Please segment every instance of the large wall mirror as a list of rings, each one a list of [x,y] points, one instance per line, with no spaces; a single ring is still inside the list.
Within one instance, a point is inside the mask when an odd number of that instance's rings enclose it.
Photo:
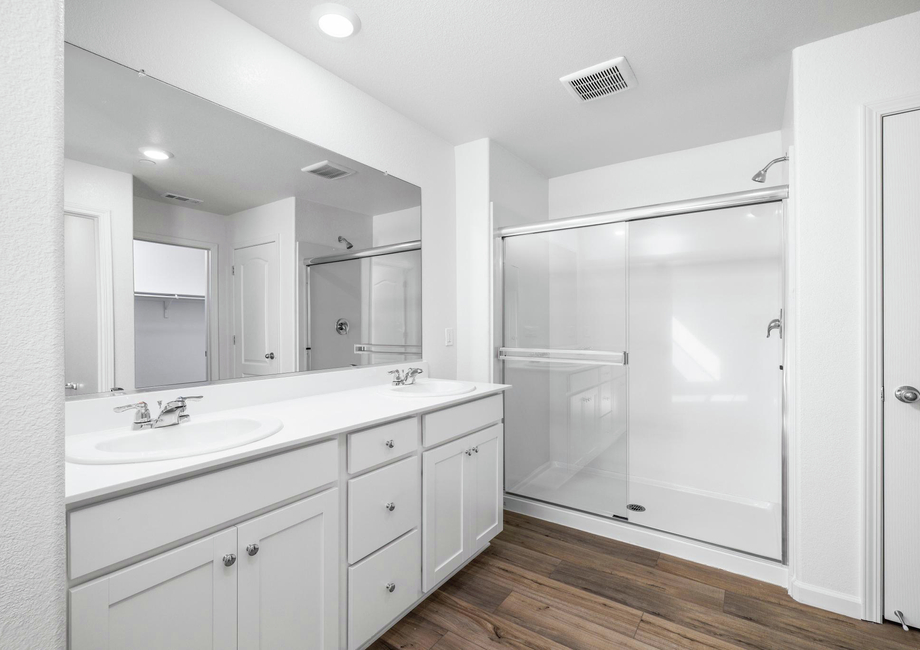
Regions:
[[[413,360],[421,357],[421,192],[417,186],[247,118],[208,101],[68,44],[65,53],[65,377],[67,396],[203,383],[211,381]]]

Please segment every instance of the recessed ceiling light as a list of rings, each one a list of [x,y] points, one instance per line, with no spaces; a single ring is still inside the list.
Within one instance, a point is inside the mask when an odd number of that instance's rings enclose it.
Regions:
[[[346,38],[355,34],[360,30],[361,22],[356,13],[347,7],[333,3],[325,3],[315,6],[311,12],[311,19],[320,31],[331,37],[339,39]]]
[[[173,157],[173,154],[167,151],[161,149],[150,147],[141,147],[140,152],[145,156],[153,160],[162,161],[167,160]]]

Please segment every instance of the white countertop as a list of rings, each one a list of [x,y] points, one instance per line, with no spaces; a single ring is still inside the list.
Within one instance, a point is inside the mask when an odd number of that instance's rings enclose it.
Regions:
[[[284,423],[283,429],[270,437],[237,448],[190,457],[152,462],[105,465],[86,465],[66,462],[65,503],[69,509],[103,498],[111,497],[240,461],[299,446],[344,432],[367,427],[499,393],[510,387],[498,384],[476,383],[474,392],[444,397],[409,398],[385,394],[379,385],[256,405],[210,414],[206,417],[257,417],[261,414],[276,417]],[[194,421],[195,411],[193,402],[188,408]]]

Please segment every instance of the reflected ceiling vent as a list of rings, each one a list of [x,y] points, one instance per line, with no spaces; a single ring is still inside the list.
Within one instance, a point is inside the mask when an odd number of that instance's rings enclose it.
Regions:
[[[199,204],[203,203],[203,200],[185,196],[172,193],[164,193],[162,196],[167,199],[173,200],[184,203],[193,204]]]
[[[303,171],[328,180],[335,180],[358,173],[356,171],[341,165],[327,161],[324,161],[302,168]]]
[[[620,57],[559,78],[569,92],[581,102],[592,101],[609,95],[626,91],[637,85],[637,80],[625,57]]]

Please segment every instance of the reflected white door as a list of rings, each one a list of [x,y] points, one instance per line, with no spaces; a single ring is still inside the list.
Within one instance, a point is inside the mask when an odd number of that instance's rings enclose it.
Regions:
[[[108,226],[107,215],[100,213],[78,213],[69,211],[64,214],[64,235],[65,368],[65,395],[96,393],[114,386],[114,339],[112,333],[113,314],[110,240],[105,230]]]
[[[885,117],[883,123],[883,175],[884,378],[885,398],[883,409],[884,433],[884,605],[885,619],[896,620],[895,610],[901,611],[908,625],[920,628],[920,554],[916,548],[920,531],[920,400],[910,402],[910,387],[920,388],[920,340],[917,335],[917,324],[920,319],[920,296],[916,283],[916,258],[920,243],[920,110]]]
[[[234,289],[234,377],[277,374],[281,368],[280,329],[280,277],[278,243],[274,241],[234,249],[233,283]]]

